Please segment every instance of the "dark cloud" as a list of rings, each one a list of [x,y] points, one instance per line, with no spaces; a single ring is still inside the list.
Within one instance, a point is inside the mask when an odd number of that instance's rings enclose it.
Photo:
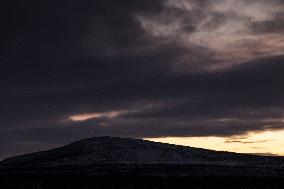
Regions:
[[[2,24],[0,50],[0,144],[1,157],[54,147],[77,139],[94,136],[107,135],[134,137],[193,136],[227,136],[243,134],[250,131],[258,131],[283,128],[284,88],[282,84],[284,80],[283,53],[281,55],[282,41],[272,47],[261,42],[256,43],[242,39],[242,47],[249,50],[253,46],[255,51],[245,56],[238,44],[230,47],[230,40],[248,35],[254,37],[270,34],[282,37],[281,30],[282,19],[278,16],[273,16],[270,20],[247,22],[255,16],[239,15],[233,11],[228,15],[228,8],[225,0],[221,10],[215,9],[213,1],[164,1],[154,0],[133,1],[97,0],[93,1],[33,1],[25,2],[19,1],[7,2],[1,8],[0,20]],[[71,121],[70,116],[90,114],[89,120]],[[241,29],[244,25],[249,26],[246,34],[229,30],[233,26]],[[250,10],[256,11],[255,15],[261,16],[254,6],[249,4]],[[214,44],[209,33],[216,34]],[[219,35],[220,30],[231,32]],[[201,35],[205,41],[199,41]],[[240,60],[235,61],[238,55]]]
[[[224,142],[227,143],[235,143],[250,144],[256,144],[268,142],[270,140],[264,140],[250,141],[236,140],[228,140]],[[253,148],[255,148],[254,146]]]
[[[268,20],[260,21],[253,22],[251,26],[253,31],[258,34],[269,33],[284,33],[284,13],[283,12],[275,14],[273,18]]]

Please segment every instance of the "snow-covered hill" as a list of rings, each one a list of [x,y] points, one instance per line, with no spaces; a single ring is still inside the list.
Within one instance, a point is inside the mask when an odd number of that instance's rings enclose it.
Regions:
[[[1,162],[2,165],[27,165],[31,164],[50,165],[54,166],[59,165],[79,165],[102,164],[114,163],[129,164],[195,164],[218,165],[234,166],[238,165],[263,167],[270,166],[284,167],[284,158],[276,157],[263,157],[233,153],[224,152],[220,152],[202,149],[152,142],[139,139],[135,139],[112,137],[96,137],[82,140],[56,149],[9,158]]]
[[[146,186],[153,189],[153,185],[164,185],[156,188],[174,188],[179,181],[182,188],[188,188],[188,186],[196,186],[196,188],[204,188],[203,185],[206,184],[213,189],[212,184],[221,188],[220,185],[228,183],[228,187],[223,188],[241,188],[240,185],[246,186],[247,183],[252,183],[253,188],[259,188],[265,185],[260,182],[281,187],[284,176],[284,158],[280,157],[269,157],[223,152],[159,143],[138,139],[134,139],[111,137],[97,137],[82,140],[56,149],[29,154],[10,158],[0,162],[0,181],[1,188],[10,188],[11,184],[15,184],[15,188],[33,188],[38,183],[44,183],[52,188],[81,188],[82,184],[93,186],[88,188],[135,188],[131,186]]]

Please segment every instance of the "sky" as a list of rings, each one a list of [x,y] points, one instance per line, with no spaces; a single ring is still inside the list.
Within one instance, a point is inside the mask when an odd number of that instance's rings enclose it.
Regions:
[[[284,110],[284,0],[278,0],[125,0],[86,0],[82,1],[70,0],[33,0],[27,1],[16,0],[4,2],[0,9],[1,34],[0,41],[0,159],[15,155],[53,148],[84,138],[98,136],[113,136],[139,138],[206,148],[247,153],[272,154],[284,155]]]

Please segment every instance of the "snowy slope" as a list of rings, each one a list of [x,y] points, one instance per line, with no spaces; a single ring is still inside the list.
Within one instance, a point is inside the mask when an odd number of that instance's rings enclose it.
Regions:
[[[134,139],[111,137],[96,137],[82,140],[56,149],[9,158],[1,162],[0,165],[4,166],[37,165],[54,166],[61,165],[86,165],[118,163],[125,164],[195,164],[212,165],[235,166],[271,167],[275,167],[280,168],[284,167],[284,158],[276,157],[264,157],[224,152],[219,152],[195,148],[174,145],[152,142],[139,139]]]

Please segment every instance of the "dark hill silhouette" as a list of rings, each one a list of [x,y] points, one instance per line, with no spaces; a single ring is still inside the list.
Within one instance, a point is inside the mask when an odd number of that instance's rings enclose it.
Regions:
[[[98,175],[116,172],[122,172],[126,174],[132,169],[140,169],[139,174],[152,174],[163,175],[167,174],[188,175],[249,175],[272,176],[283,176],[284,162],[284,158],[280,157],[267,157],[226,152],[221,152],[196,148],[153,142],[139,139],[135,139],[112,137],[95,137],[81,140],[59,148],[20,156],[13,157],[3,160],[0,164],[0,171],[3,170],[6,172],[19,172],[19,171],[36,173],[85,174],[94,174]],[[172,169],[168,167],[175,167],[176,174],[166,169]],[[59,168],[64,166],[64,170]]]

